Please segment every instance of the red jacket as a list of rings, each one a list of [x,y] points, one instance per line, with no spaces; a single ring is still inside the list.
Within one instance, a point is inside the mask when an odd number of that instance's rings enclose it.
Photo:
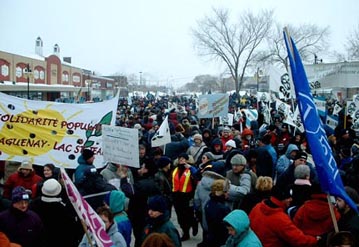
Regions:
[[[34,189],[36,189],[35,185],[43,179],[39,176],[33,171],[28,175],[30,176],[25,177],[19,172],[14,173],[9,176],[4,185],[4,189],[3,194],[4,198],[12,199],[11,198],[11,194],[13,189],[18,186],[23,186],[24,188],[32,191],[33,195],[35,195],[35,193]]]
[[[313,194],[310,200],[306,201],[297,211],[293,220],[294,224],[299,228],[306,234],[314,236],[318,236],[331,231],[335,229],[334,228],[330,213],[329,207],[326,194]],[[340,214],[334,206],[334,211],[337,221],[339,220]]]
[[[283,247],[289,245],[295,247],[305,247],[316,246],[317,241],[315,237],[309,235],[305,235],[300,229],[295,226],[289,217],[285,212],[285,207],[282,202],[275,198],[271,196],[270,200],[265,200],[255,206],[251,211],[249,215],[250,221],[250,226],[255,233],[261,241],[264,247]]]

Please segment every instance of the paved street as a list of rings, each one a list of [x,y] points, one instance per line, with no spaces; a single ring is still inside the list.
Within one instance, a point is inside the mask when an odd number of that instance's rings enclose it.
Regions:
[[[196,237],[192,236],[192,228],[190,231],[191,237],[189,240],[185,241],[182,242],[182,246],[185,247],[196,247],[198,243],[200,243],[202,240],[202,229],[200,225],[199,226],[198,233]],[[180,235],[182,235],[182,233],[179,225],[178,224],[176,214],[174,210],[172,210],[172,215],[171,219],[174,224],[179,231]]]

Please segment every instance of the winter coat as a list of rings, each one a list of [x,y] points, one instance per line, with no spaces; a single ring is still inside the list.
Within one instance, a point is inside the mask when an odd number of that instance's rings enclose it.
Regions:
[[[124,238],[126,242],[127,247],[129,247],[131,242],[132,226],[132,225],[125,211],[125,202],[126,198],[124,193],[120,191],[114,190],[109,193],[108,198],[108,205],[111,211],[114,215],[114,221],[117,225],[117,228]]]
[[[230,180],[231,182],[229,190],[229,196],[228,200],[230,204],[231,209],[237,209],[241,203],[241,202],[245,196],[251,192],[251,175],[247,172],[243,172],[239,174],[236,174],[231,170],[227,172],[226,178]]]
[[[189,147],[186,153],[189,155],[191,155],[193,158],[195,163],[197,163],[202,155],[203,150],[207,147],[205,143],[203,142],[201,142],[199,146],[195,145]]]
[[[126,243],[125,240],[117,228],[117,225],[113,223],[110,227],[110,228],[106,230],[107,233],[111,240],[113,244],[113,247],[126,247]],[[98,246],[95,241],[92,234],[90,234],[90,237],[93,245],[91,246],[86,235],[85,233],[80,244],[79,243],[79,247],[96,247]]]
[[[339,231],[350,231],[353,235],[355,239],[355,243],[354,247],[358,247],[359,245],[359,215],[352,209],[351,209],[346,213],[341,215],[341,217],[338,222],[338,225]]]
[[[173,136],[171,136],[171,143],[166,144],[165,147],[165,152],[164,152],[166,155],[167,156],[173,160],[177,158],[180,153],[186,152],[189,146],[188,140],[183,136],[182,135],[176,135],[177,137],[179,136],[180,139],[176,138]]]
[[[12,191],[15,187],[20,186],[24,187],[26,189],[31,190],[34,195],[36,192],[36,184],[43,180],[42,179],[41,177],[37,175],[34,171],[30,171],[32,172],[27,176],[25,178],[21,172],[17,172],[10,175],[6,181],[4,185],[3,197],[8,199],[12,199],[11,198]]]
[[[281,201],[271,196],[269,200],[265,200],[258,204],[254,207],[249,215],[250,223],[251,227],[258,237],[262,243],[263,247],[283,247],[287,246],[300,247],[305,247],[316,246],[317,241],[315,237],[309,235],[305,235],[300,229],[295,226],[289,217],[285,212],[285,205]]]
[[[310,200],[306,201],[298,210],[294,216],[293,223],[306,234],[314,236],[318,236],[323,234],[328,233],[334,229],[326,194],[313,194]],[[336,217],[337,222],[340,217],[339,212],[334,208],[335,217]]]
[[[225,179],[224,177],[214,172],[210,171],[206,171],[202,174],[202,178],[200,181],[197,185],[194,196],[194,205],[196,212],[201,214],[201,216],[200,216],[202,220],[201,224],[204,231],[208,231],[208,228],[205,215],[205,207],[210,198],[209,195],[211,191],[211,187],[213,183],[216,179]]]
[[[250,223],[249,219],[247,215],[244,211],[240,210],[234,210],[224,218],[224,222],[228,223],[230,225],[234,228],[236,232],[235,236],[230,235],[227,240],[225,246],[228,247],[262,247],[262,243],[261,242],[257,236],[250,227]]]
[[[296,145],[292,144],[289,144],[285,153],[285,154],[280,156],[277,162],[276,166],[276,170],[277,176],[280,176],[289,166],[292,162],[292,157],[290,156],[291,152],[296,151],[300,150],[299,149]]]
[[[78,246],[78,238],[79,236],[75,233],[83,232],[82,227],[80,222],[76,221],[76,213],[74,210],[72,205],[67,205],[62,202],[61,198],[58,198],[41,196],[31,202],[30,207],[33,211],[37,213],[41,219],[44,225],[44,232],[42,236],[47,246],[60,247],[67,246],[69,247],[74,246],[72,247]],[[58,237],[60,236],[67,236],[65,237]]]
[[[96,168],[94,165],[90,164],[87,163],[82,155],[80,155],[77,161],[79,165],[76,168],[74,175],[74,183],[75,185],[80,184],[84,181],[85,177],[85,173],[90,172],[91,169],[93,168],[97,169]]]
[[[7,210],[0,213],[0,231],[5,233],[11,242],[17,243],[24,247],[45,247],[43,240],[43,236],[44,228],[43,224],[40,218],[34,211],[30,210],[23,212],[13,207],[12,207]]]
[[[208,228],[208,232],[207,236],[208,238],[206,241],[207,245],[211,247],[215,247],[220,246],[224,244],[228,236],[228,232],[226,227],[223,221],[224,217],[231,212],[230,208],[225,204],[225,199],[224,195],[220,196],[216,196],[211,193],[210,195],[210,199],[205,206],[205,217],[207,222]]]
[[[169,212],[166,210],[164,213],[156,218],[152,218],[148,217],[146,221],[147,223],[145,227],[144,226],[143,238],[142,236],[143,241],[144,241],[146,237],[152,233],[156,232],[157,233],[165,233],[172,241],[176,247],[180,247],[181,243],[180,236],[178,231],[174,225],[170,220]]]

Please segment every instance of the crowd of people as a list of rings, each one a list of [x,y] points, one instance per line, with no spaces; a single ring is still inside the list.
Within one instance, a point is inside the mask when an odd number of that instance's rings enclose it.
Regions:
[[[74,183],[80,193],[103,220],[105,228],[114,245],[123,247],[174,246],[179,247],[202,229],[201,242],[196,246],[263,246],[267,247],[294,246],[359,246],[359,215],[341,197],[329,197],[321,188],[309,146],[304,134],[282,122],[284,117],[273,108],[270,123],[263,123],[263,116],[248,128],[245,124],[245,114],[231,126],[222,123],[217,119],[197,119],[195,98],[172,97],[160,99],[133,98],[131,105],[124,99],[119,102],[117,125],[138,130],[140,168],[136,168],[126,164],[107,163],[104,168],[98,169],[92,164],[96,157],[91,149],[84,149],[78,159],[78,167],[70,172]],[[67,196],[57,164],[34,165],[27,158],[22,162],[7,162],[5,169],[9,170],[5,176],[0,208],[0,242],[0,246],[44,247],[51,246],[97,246],[95,238],[86,230],[86,226],[78,217]],[[355,203],[359,205],[359,145],[355,133],[350,129],[351,119],[344,116],[335,131],[328,139],[347,193]],[[152,147],[150,141],[164,120],[168,116],[172,142],[160,147]],[[229,112],[237,111],[239,105],[231,98]],[[176,109],[168,109],[169,101],[176,103]],[[173,223],[174,213],[177,217],[179,229]]]

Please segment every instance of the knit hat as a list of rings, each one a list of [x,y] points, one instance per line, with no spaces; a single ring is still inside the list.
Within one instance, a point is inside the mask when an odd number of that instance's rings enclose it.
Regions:
[[[188,154],[184,153],[182,153],[178,155],[178,159],[182,158],[181,157],[187,160],[189,159],[189,158]]]
[[[94,152],[92,150],[88,149],[84,149],[82,152],[82,155],[85,161],[86,161],[93,157],[94,156]]]
[[[234,155],[231,159],[230,162],[233,165],[245,165],[247,164],[247,160],[246,159],[243,155],[239,154]]]
[[[21,164],[18,168],[18,172],[20,169],[24,169],[33,170],[32,162],[29,160],[24,160],[24,162],[23,160]]]
[[[172,163],[171,159],[170,158],[166,156],[162,156],[157,162],[157,164],[158,168],[162,168],[167,166],[167,165]]]
[[[213,153],[211,152],[207,152],[202,155],[204,155],[210,160],[214,160],[215,159]]]
[[[12,203],[16,203],[23,200],[29,201],[30,199],[29,193],[25,190],[25,188],[21,186],[16,186],[12,191],[12,195],[11,199]]]
[[[46,196],[53,197],[54,197],[58,196],[61,192],[62,188],[59,182],[55,179],[51,178],[51,179],[46,180],[43,185],[42,190],[42,194]]]
[[[288,186],[284,186],[274,185],[272,188],[271,192],[272,196],[278,199],[279,200],[284,200],[292,197],[292,191],[290,187]]]
[[[226,142],[225,145],[226,146],[227,146],[231,147],[236,148],[236,144],[234,140],[230,140]]]
[[[194,140],[198,139],[202,141],[202,135],[200,134],[195,134],[193,137]]]
[[[157,195],[150,197],[148,200],[148,209],[155,211],[158,211],[164,213],[167,209],[167,202],[165,198],[161,195]]]
[[[298,152],[295,157],[294,160],[300,159],[304,159],[307,160],[308,156],[305,152]]]

